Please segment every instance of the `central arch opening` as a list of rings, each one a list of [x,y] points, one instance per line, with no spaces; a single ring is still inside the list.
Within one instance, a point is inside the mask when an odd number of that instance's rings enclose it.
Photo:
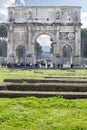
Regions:
[[[47,64],[52,65],[53,51],[53,40],[49,35],[45,34],[42,34],[38,36],[36,40],[35,50],[36,54],[35,53],[36,57],[36,61],[38,62],[39,60],[39,62],[43,62],[47,65],[45,66],[49,65]]]

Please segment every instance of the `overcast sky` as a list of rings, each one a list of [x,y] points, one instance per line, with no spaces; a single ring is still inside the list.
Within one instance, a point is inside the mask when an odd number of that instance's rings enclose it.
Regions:
[[[87,27],[87,0],[0,0],[0,21],[2,22],[6,22],[7,18],[7,12],[6,8],[9,6],[11,6],[14,2],[15,1],[21,1],[22,4],[26,6],[81,6],[81,19],[83,26],[81,27]]]

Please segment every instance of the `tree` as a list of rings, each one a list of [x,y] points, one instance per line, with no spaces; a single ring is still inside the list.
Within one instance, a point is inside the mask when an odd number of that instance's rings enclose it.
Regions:
[[[0,57],[4,57],[2,58],[7,57],[7,41],[4,39],[7,38],[7,28],[5,23],[0,23],[0,39],[1,37],[0,42]]]
[[[7,36],[7,28],[5,23],[0,23],[0,37],[2,38],[6,38]]]
[[[83,28],[85,29],[81,29],[81,56],[83,57],[87,57],[87,28]]]
[[[7,42],[5,40],[1,40],[3,41],[0,41],[0,57],[7,57]]]

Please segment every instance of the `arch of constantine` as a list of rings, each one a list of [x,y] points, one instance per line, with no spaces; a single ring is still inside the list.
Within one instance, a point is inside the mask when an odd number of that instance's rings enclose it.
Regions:
[[[52,42],[53,46],[53,56],[51,60],[53,64],[55,64],[56,67],[59,64],[65,64],[67,63],[75,65],[80,65],[81,57],[81,37],[80,30],[81,24],[80,13],[80,9],[82,8],[75,6],[56,6],[46,7],[32,6],[30,7],[9,7],[8,10],[8,40],[7,61],[10,62],[15,63],[22,62],[27,63],[31,62],[31,63],[35,64],[37,59],[36,58],[35,51],[36,41],[37,37],[43,34],[45,34],[51,37]]]

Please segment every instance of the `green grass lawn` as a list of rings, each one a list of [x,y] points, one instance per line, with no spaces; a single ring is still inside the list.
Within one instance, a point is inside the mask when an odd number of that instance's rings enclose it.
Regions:
[[[43,78],[48,76],[53,77],[54,77],[61,76],[59,77],[64,76],[87,76],[87,69],[12,69],[0,68],[0,82],[1,82],[6,78]]]
[[[29,97],[25,98],[7,99],[6,98],[2,99],[0,99],[0,130],[87,130],[87,100],[68,100],[56,97],[52,98],[42,98]]]
[[[0,98],[0,130],[87,130],[87,99],[81,100],[82,99],[74,100],[68,100],[61,98],[57,97],[49,98],[42,98],[29,97],[25,98],[17,98],[13,99],[7,98]],[[66,70],[54,69],[27,69],[29,70],[23,69],[10,69],[0,68],[0,82],[4,82],[2,81],[6,78],[43,78],[47,76],[56,76],[54,77],[61,76],[87,76],[87,69],[75,69],[71,70],[71,69]]]

